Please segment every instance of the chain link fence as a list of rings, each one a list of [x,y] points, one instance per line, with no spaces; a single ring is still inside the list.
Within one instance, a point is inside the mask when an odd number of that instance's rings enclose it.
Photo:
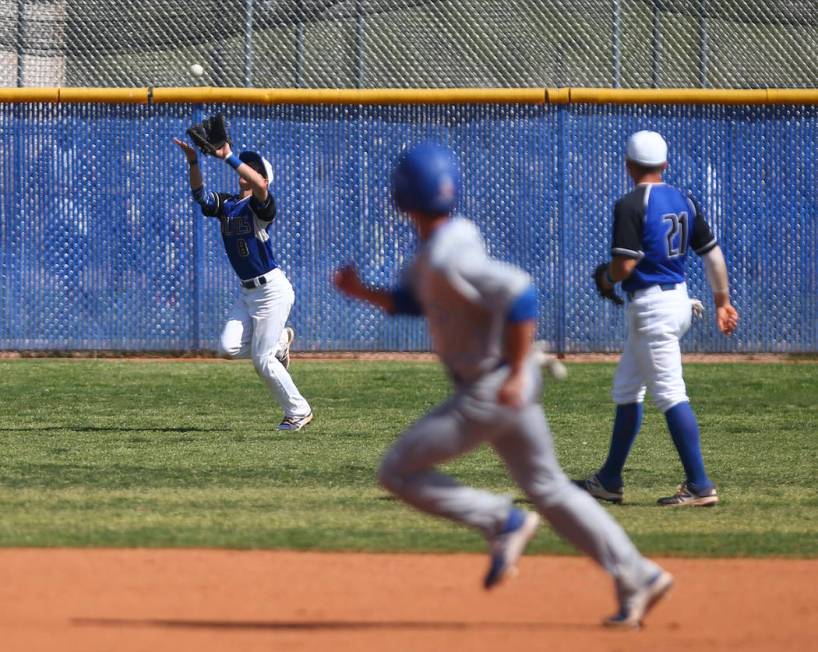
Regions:
[[[173,0],[0,0],[0,86],[81,86],[106,87],[211,85],[216,86],[337,88],[490,87],[594,86],[599,87],[818,87],[818,3],[814,0],[550,0],[533,2],[496,0],[204,0],[194,2]],[[203,67],[201,76],[190,71],[195,64]]]
[[[538,334],[560,352],[613,351],[621,348],[625,312],[598,298],[590,276],[595,266],[609,256],[613,201],[629,188],[623,153],[626,136],[639,128],[657,129],[669,139],[669,181],[695,194],[729,262],[732,301],[742,316],[737,334],[727,339],[718,333],[701,263],[693,256],[688,267],[690,293],[708,303],[707,314],[684,339],[685,350],[715,352],[818,352],[818,171],[815,154],[818,137],[818,106],[640,106],[573,105],[243,106],[172,104],[144,105],[0,103],[0,329],[0,350],[213,350],[239,285],[225,255],[217,221],[203,217],[190,195],[186,160],[170,140],[205,115],[227,112],[235,148],[264,152],[273,164],[277,217],[271,229],[276,258],[295,288],[296,302],[289,321],[298,333],[298,349],[428,351],[430,344],[424,320],[386,317],[381,311],[340,296],[329,280],[337,266],[354,260],[367,282],[386,287],[394,284],[417,245],[411,226],[396,213],[389,196],[389,173],[398,152],[408,143],[429,139],[447,143],[459,156],[463,169],[463,213],[478,224],[493,255],[530,271],[541,294]],[[201,158],[202,171],[211,190],[236,191],[234,171],[210,156]]]

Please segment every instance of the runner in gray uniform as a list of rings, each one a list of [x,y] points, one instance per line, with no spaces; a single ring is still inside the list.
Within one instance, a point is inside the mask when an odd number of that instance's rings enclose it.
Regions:
[[[541,406],[542,376],[531,346],[536,327],[537,294],[527,273],[489,257],[476,225],[453,213],[460,185],[459,165],[450,150],[435,144],[425,143],[403,151],[392,175],[392,192],[397,207],[408,214],[422,243],[401,284],[396,289],[381,289],[364,285],[352,265],[338,270],[334,283],[346,295],[372,303],[392,314],[423,314],[428,320],[433,344],[453,383],[455,394],[411,426],[385,456],[379,471],[379,482],[388,490],[418,509],[480,530],[490,543],[491,561],[483,584],[488,590],[516,571],[516,564],[539,524],[539,515],[514,507],[511,498],[464,486],[434,468],[487,442],[501,457],[515,480],[559,535],[590,556],[615,579],[620,611],[605,621],[609,626],[636,627],[653,604],[665,595],[673,583],[671,575],[640,555],[624,531],[592,497],[573,485],[560,468],[555,456],[552,438]]]

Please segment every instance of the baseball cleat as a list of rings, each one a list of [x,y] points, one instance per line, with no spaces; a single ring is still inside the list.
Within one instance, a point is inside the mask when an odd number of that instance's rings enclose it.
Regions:
[[[620,591],[620,612],[606,619],[603,624],[608,627],[621,628],[639,628],[644,618],[654,605],[666,595],[673,585],[673,578],[670,573],[660,570],[646,585],[634,591]]]
[[[540,522],[540,517],[535,513],[516,508],[512,508],[505,526],[500,533],[490,540],[490,567],[484,579],[484,588],[488,590],[499,584],[504,578],[516,575],[517,571],[516,565],[525,548],[534,535]]]
[[[609,490],[603,485],[596,473],[583,480],[574,480],[573,483],[594,497],[598,499],[618,504],[622,503],[624,495],[623,487],[613,491]]]
[[[285,417],[279,425],[277,429],[280,431],[299,431],[313,420],[314,416],[312,412],[302,417]]]
[[[290,348],[294,339],[295,335],[294,329],[290,327],[285,327],[284,332],[286,335],[286,344],[284,348],[276,354],[276,358],[281,362],[285,369],[288,369],[290,365]]]
[[[687,481],[677,487],[677,492],[671,496],[658,499],[657,503],[662,506],[666,506],[670,507],[677,506],[713,506],[719,502],[719,498],[715,486],[700,493],[696,493],[689,487]]]

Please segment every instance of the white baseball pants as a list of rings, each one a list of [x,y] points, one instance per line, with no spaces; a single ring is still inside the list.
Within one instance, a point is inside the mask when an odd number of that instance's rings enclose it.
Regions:
[[[297,388],[288,372],[275,355],[287,344],[284,328],[295,298],[293,288],[282,271],[277,268],[267,274],[267,283],[257,288],[249,289],[242,287],[238,298],[232,308],[220,337],[219,352],[225,358],[251,358],[256,370],[287,417],[303,417],[310,413],[311,408]]]
[[[677,404],[688,400],[683,376],[679,340],[690,327],[692,315],[686,284],[678,284],[675,289],[664,291],[657,285],[636,292],[633,299],[629,301],[626,309],[627,337],[624,350],[616,371],[612,393],[614,402],[619,405],[642,402],[647,388],[658,410],[664,413]]]

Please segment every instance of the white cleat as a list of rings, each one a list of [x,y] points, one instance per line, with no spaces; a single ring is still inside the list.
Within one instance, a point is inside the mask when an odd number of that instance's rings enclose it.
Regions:
[[[302,417],[285,417],[279,425],[277,429],[280,431],[299,431],[313,420],[314,416],[312,412]]]
[[[634,591],[624,592],[620,596],[620,612],[604,620],[604,625],[609,627],[634,629],[640,627],[644,618],[657,602],[667,595],[673,584],[673,578],[670,573],[660,570],[646,585]]]
[[[505,578],[515,576],[517,572],[517,563],[529,542],[533,537],[540,522],[538,514],[513,507],[504,531],[494,537],[490,542],[491,550],[490,567],[484,579],[484,589],[490,589],[497,585]]]
[[[703,491],[699,493],[693,491],[686,481],[677,487],[677,492],[672,496],[665,497],[658,499],[657,503],[662,506],[670,507],[683,506],[701,506],[710,507],[715,505],[720,501],[715,487]]]
[[[284,348],[276,354],[276,358],[281,362],[285,369],[288,369],[290,365],[290,349],[295,337],[295,333],[294,329],[290,327],[287,327],[283,329],[286,336],[286,344]]]

